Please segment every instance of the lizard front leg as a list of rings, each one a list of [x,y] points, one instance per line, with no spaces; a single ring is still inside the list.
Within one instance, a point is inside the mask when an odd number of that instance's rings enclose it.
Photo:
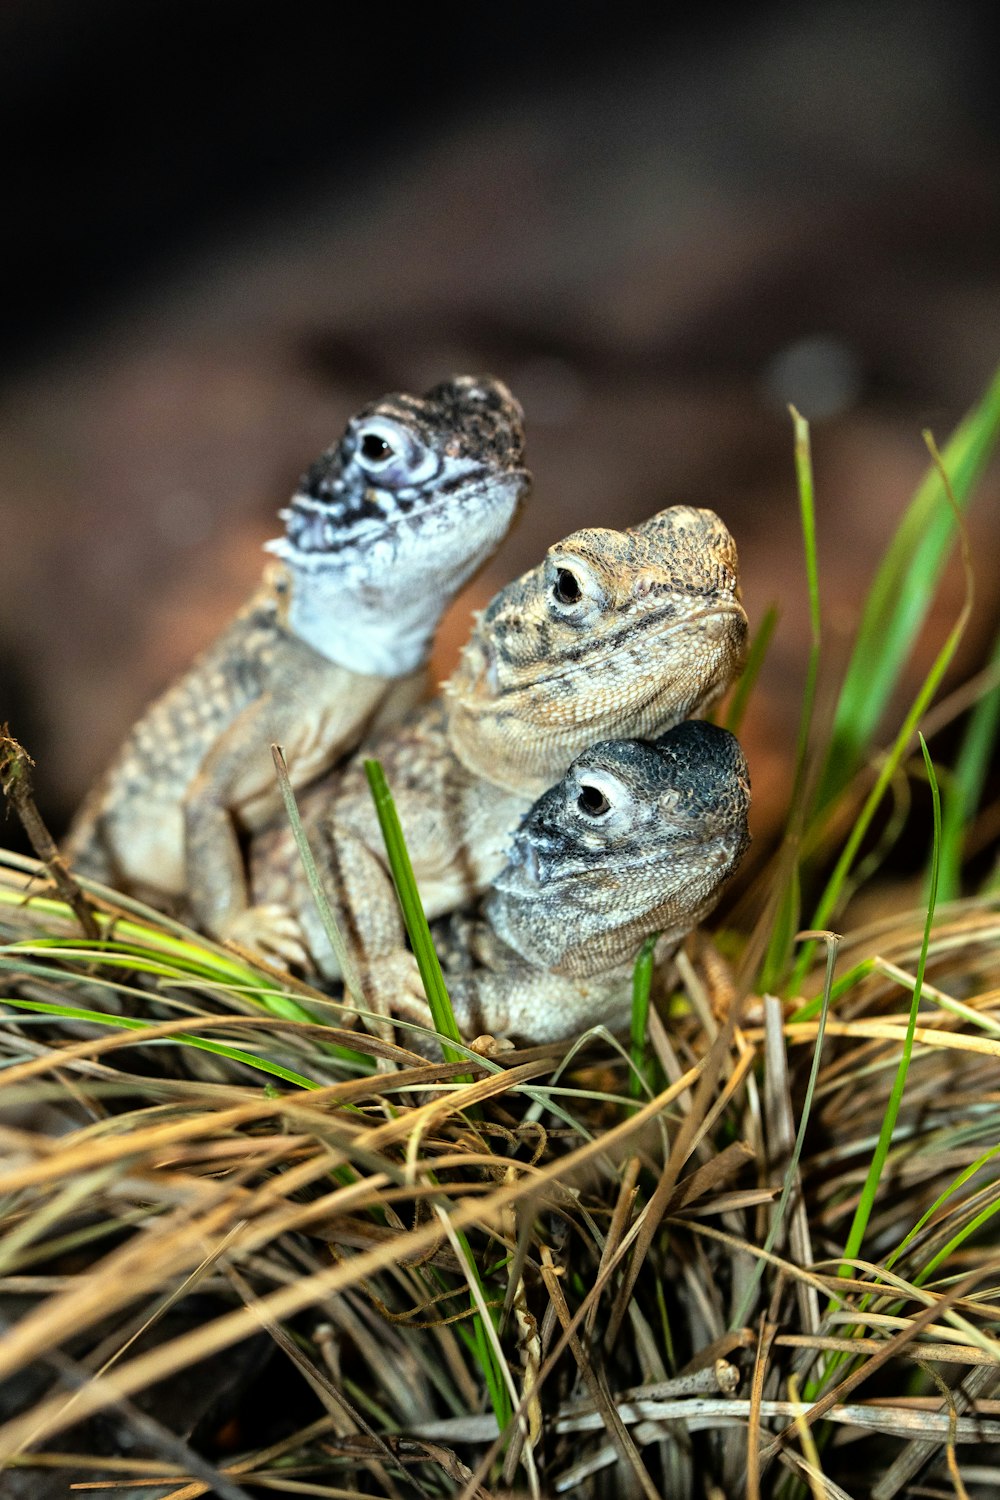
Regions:
[[[449,977],[448,987],[456,1022],[464,1039],[487,1037],[536,1044],[562,1040],[600,1024],[617,1033],[628,1025],[631,1001],[630,973],[603,974],[592,979],[569,979],[518,962],[500,972],[484,970]],[[396,969],[397,998],[394,1006],[403,1018],[424,1025],[433,1025],[419,978],[407,984],[403,970]]]
[[[249,908],[246,874],[238,823],[242,808],[267,796],[275,787],[275,774],[269,749],[271,704],[266,698],[249,705],[203,760],[198,772],[185,791],[182,803],[188,902],[195,922],[215,937],[273,951],[287,960],[301,957],[301,941],[295,951],[295,923],[282,934],[282,915],[277,907]]]
[[[214,935],[259,948],[283,962],[306,964],[308,950],[297,918],[280,904],[249,905],[247,876],[240,831],[253,831],[282,811],[281,797],[270,748],[275,741],[283,745],[290,783],[296,790],[324,772],[355,745],[384,700],[385,680],[361,676],[328,665],[304,661],[299,650],[287,651],[287,683],[249,704],[206,756],[185,795],[183,804],[188,895],[194,918]]]
[[[518,964],[505,973],[484,972],[459,979],[453,986],[452,1001],[460,1031],[469,1037],[484,1034],[538,1044],[566,1039],[601,1024],[616,1033],[628,1025],[631,1002],[630,975],[603,974],[589,979],[572,979]]]

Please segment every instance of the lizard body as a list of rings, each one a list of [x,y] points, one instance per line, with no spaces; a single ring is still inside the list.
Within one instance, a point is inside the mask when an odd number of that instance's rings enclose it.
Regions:
[[[269,745],[282,743],[293,786],[303,787],[356,745],[364,734],[401,717],[424,692],[423,669],[440,616],[454,595],[501,542],[528,486],[520,408],[500,381],[457,376],[420,397],[392,395],[356,414],[341,440],[311,467],[285,512],[286,535],[268,545],[281,561],[270,565],[260,590],[189,670],[139,720],[107,773],[87,797],[70,832],[67,851],[79,871],[162,902],[183,896],[196,922],[214,935],[297,952],[285,915],[272,906],[249,908],[241,836],[260,828],[281,806]]]
[[[381,760],[394,796],[426,912],[431,918],[457,909],[482,892],[503,866],[509,838],[536,796],[559,778],[576,755],[596,740],[655,735],[707,706],[729,685],[742,664],[747,626],[739,594],[736,546],[722,522],[712,512],[678,505],[625,532],[601,528],[579,531],[552,548],[543,563],[500,591],[481,616],[442,697],[418,708],[403,725],[370,740],[364,752]],[[380,963],[405,945],[378,825],[359,755],[335,782],[322,781],[303,799],[303,817],[346,918],[359,969],[371,977],[373,1007],[386,1010],[392,995],[376,978]],[[299,922],[312,958],[327,977],[335,977],[336,965],[317,923],[288,830],[276,826],[254,840],[250,857],[255,899],[289,907]]]

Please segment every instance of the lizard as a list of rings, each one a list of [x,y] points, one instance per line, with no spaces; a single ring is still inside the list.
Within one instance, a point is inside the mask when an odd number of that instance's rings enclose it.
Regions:
[[[292,787],[301,787],[328,769],[369,731],[400,718],[425,692],[425,664],[439,619],[451,600],[502,541],[528,488],[522,410],[505,385],[490,377],[456,376],[418,397],[399,392],[365,407],[349,421],[342,438],[309,467],[282,516],[285,534],[265,547],[276,556],[252,598],[192,666],[139,719],[109,769],[87,796],[71,828],[66,849],[77,872],[168,906],[182,896],[194,921],[211,935],[285,955],[289,938],[284,914],[272,906],[250,906],[241,840],[273,816],[282,804],[269,747],[276,740],[284,746]]]
[[[682,722],[655,741],[605,741],[577,756],[564,777],[535,802],[509,845],[507,863],[494,880],[479,919],[454,918],[445,943],[453,964],[446,981],[459,1029],[469,1039],[481,1034],[530,1043],[555,1042],[599,1024],[617,1032],[629,1025],[634,959],[644,939],[658,933],[657,961],[665,964],[684,936],[711,912],[749,845],[750,781],[743,753],[734,735],[705,721]],[[396,1010],[408,1020],[431,1025],[423,990],[413,985],[410,966],[399,963]]]
[[[394,984],[378,979],[386,960],[406,947],[402,926],[361,756],[380,759],[393,792],[426,913],[431,919],[459,908],[484,891],[503,866],[509,837],[536,797],[561,777],[575,756],[597,740],[654,736],[708,707],[727,688],[742,666],[748,625],[740,598],[736,546],[723,522],[711,510],[674,505],[634,528],[584,528],[551,547],[542,563],[502,589],[481,615],[442,694],[420,707],[400,725],[371,739],[338,777],[317,782],[303,798],[302,815],[322,872],[338,898],[351,954],[366,984],[366,1001],[379,1013],[390,1009]],[[337,967],[300,870],[289,828],[275,825],[252,840],[250,862],[254,898],[294,913],[314,967],[328,980],[337,977]]]

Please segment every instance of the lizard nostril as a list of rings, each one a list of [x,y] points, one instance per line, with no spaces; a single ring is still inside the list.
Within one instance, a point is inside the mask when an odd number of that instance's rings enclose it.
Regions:
[[[727,635],[731,627],[730,620],[726,615],[716,614],[707,617],[704,621],[702,627],[705,638],[711,641],[720,641]]]

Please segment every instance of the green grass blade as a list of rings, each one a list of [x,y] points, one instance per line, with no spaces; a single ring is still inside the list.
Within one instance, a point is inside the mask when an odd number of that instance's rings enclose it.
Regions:
[[[785,879],[775,902],[768,909],[771,915],[770,932],[767,950],[756,988],[765,993],[776,990],[793,949],[796,935],[800,927],[801,903],[801,884],[798,845],[788,851],[787,864],[778,863],[777,871],[785,870]]]
[[[772,603],[766,610],[755,632],[743,672],[730,701],[724,727],[731,733],[738,734],[754,687],[771,643],[780,615],[778,607]]]
[[[758,983],[763,991],[773,990],[787,967],[795,933],[799,927],[800,903],[799,847],[805,818],[809,745],[818,679],[821,641],[821,623],[815,521],[815,494],[808,423],[794,408],[790,408],[794,425],[795,463],[809,602],[811,640],[796,749],[796,762],[785,837],[785,853],[791,856],[777,866],[786,872],[783,886],[776,896],[775,918]]]
[[[858,1259],[885,1166],[902,1101],[911,1057],[936,903],[941,841],[941,800],[933,762],[921,734],[919,740],[932,797],[933,817],[933,839],[931,861],[931,881],[921,947],[917,965],[907,1029],[894,1081],[874,1152],[844,1248],[844,1260],[839,1269],[840,1276],[850,1276],[853,1270],[849,1263]]]
[[[384,840],[391,871],[408,935],[413,949],[436,1030],[443,1038],[455,1042],[462,1042],[422,904],[398,815],[382,767],[377,760],[365,759],[364,766]],[[451,1062],[462,1061],[462,1054],[443,1043],[444,1060]]]
[[[824,807],[847,784],[872,746],[881,718],[899,680],[915,639],[924,622],[955,534],[956,521],[938,464],[931,467],[910,504],[885,555],[871,588],[837,705],[831,737],[817,803]],[[965,508],[1000,435],[1000,370],[979,403],[959,426],[944,449],[943,460],[958,509]]]
[[[829,927],[858,852],[876,811],[892,780],[922,716],[932,699],[957,649],[971,614],[972,602],[972,572],[966,535],[963,530],[960,535],[966,578],[966,596],[957,620],[923,682],[869,794],[854,824],[820,898],[811,924],[814,929],[822,930]],[[800,986],[812,962],[813,945],[807,944],[800,956],[790,983],[792,993]],[[937,462],[943,463],[928,434],[928,443]],[[948,477],[942,469],[942,483],[948,495]],[[935,861],[940,857],[940,838],[935,850]],[[935,797],[939,795],[935,780]]]
[[[979,1230],[1000,1212],[1000,1203],[995,1202],[985,1206],[976,1216],[958,1230],[954,1236],[941,1248],[913,1278],[914,1285],[923,1286],[940,1266],[946,1262],[964,1242]]]
[[[479,1296],[470,1288],[471,1328],[468,1332],[468,1345],[473,1353],[487,1389],[500,1431],[504,1430],[514,1411],[502,1364],[496,1345],[498,1322],[496,1311],[489,1306],[488,1294],[466,1234],[461,1230],[452,1228],[451,1233],[460,1250],[470,1282],[474,1280]],[[489,1318],[493,1333],[492,1339],[484,1323]]]
[[[311,1090],[318,1088],[319,1084],[270,1060],[227,1044],[215,1042],[185,1033],[177,1033],[169,1038],[170,1042],[217,1054],[279,1078],[300,1088]],[[63,1019],[86,1022],[136,1032],[149,1031],[150,1023],[140,1019],[118,1016],[110,1017],[99,1011],[53,1003],[14,999],[4,996],[3,1005],[31,1013],[49,1015]]]
[[[939,898],[943,902],[957,898],[961,893],[961,873],[966,826],[979,804],[988,772],[995,752],[1000,724],[1000,683],[984,694],[970,714],[952,776],[944,787]],[[1000,669],[1000,634],[993,647],[989,665]]]
[[[949,1201],[971,1178],[1000,1153],[1000,1144],[981,1154],[975,1161],[961,1171],[923,1214],[885,1261],[886,1270],[892,1268],[925,1226],[941,1212]],[[943,1251],[925,1265],[913,1280],[915,1285],[923,1284],[942,1259]],[[954,1248],[954,1242],[949,1242],[948,1250]]]
[[[629,1077],[629,1091],[632,1098],[639,1099],[648,1085],[647,1072],[646,1040],[650,1002],[650,995],[654,964],[654,951],[659,934],[652,934],[644,942],[636,959],[633,974],[633,988],[631,1018],[630,1049],[632,1068]]]

